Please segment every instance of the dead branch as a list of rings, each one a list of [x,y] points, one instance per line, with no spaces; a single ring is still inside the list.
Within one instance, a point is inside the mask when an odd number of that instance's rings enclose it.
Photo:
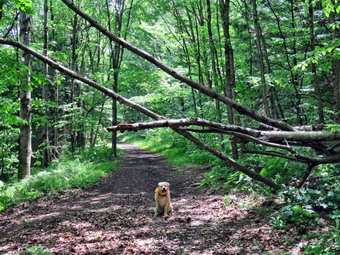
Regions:
[[[262,131],[261,133],[270,140],[272,141],[277,140],[282,140],[284,139],[294,141],[310,142],[323,141],[333,141],[340,140],[340,132],[339,130],[337,131],[295,131],[291,132],[279,131]]]
[[[114,126],[108,127],[107,131],[134,131],[146,129],[170,127],[177,130],[186,131],[191,131],[204,133],[209,132],[216,132],[236,136],[255,143],[267,146],[286,150],[293,154],[293,156],[288,156],[283,154],[263,153],[256,153],[279,157],[308,164],[312,164],[316,165],[330,163],[335,163],[340,161],[340,153],[333,155],[329,155],[322,157],[311,157],[297,153],[290,145],[284,145],[279,143],[269,142],[274,141],[287,142],[287,140],[300,142],[302,141],[306,143],[306,146],[313,146],[307,143],[324,140],[338,139],[340,133],[337,131],[332,132],[310,131],[302,132],[304,131],[294,131],[290,132],[282,131],[261,131],[234,125],[226,125],[219,123],[209,121],[199,118],[187,118],[183,119],[171,119],[148,122],[143,122],[130,124],[124,123]],[[204,127],[208,127],[210,129],[198,129],[186,128],[186,126],[190,126],[193,125]]]
[[[108,131],[134,131],[153,128],[172,127],[183,127],[193,125],[211,128],[202,130],[190,129],[185,129],[187,130],[197,132],[211,132],[237,135],[235,132],[241,135],[248,135],[243,138],[248,138],[255,142],[262,143],[269,141],[275,142],[288,140],[289,141],[306,142],[331,141],[340,140],[340,131],[289,131],[291,132],[283,131],[264,131],[233,125],[227,125],[206,120],[199,118],[185,118],[183,119],[171,119],[148,122],[143,122],[137,123],[112,126],[107,128]],[[270,146],[269,143],[266,145]],[[283,149],[289,148],[287,147]]]
[[[242,133],[250,135],[255,137],[262,136],[260,132],[256,130],[235,125],[227,125],[202,119],[201,118],[193,117],[194,118],[172,119],[161,120],[149,122],[142,122],[130,124],[124,123],[119,124],[115,126],[107,127],[107,131],[136,131],[145,129],[158,128],[169,127],[173,128],[182,127],[193,125],[204,127],[208,127],[212,128],[217,131],[221,130],[222,131],[229,131]]]

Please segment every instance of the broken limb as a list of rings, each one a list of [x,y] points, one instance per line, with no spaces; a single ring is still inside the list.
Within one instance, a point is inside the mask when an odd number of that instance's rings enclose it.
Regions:
[[[115,99],[121,103],[145,114],[148,116],[158,120],[165,119],[165,117],[161,116],[142,106],[131,101],[109,89],[103,86],[88,78],[82,76],[76,72],[61,65],[52,60],[47,57],[24,45],[18,42],[8,39],[0,38],[0,44],[12,45],[25,51],[48,64],[52,67],[67,75],[71,76],[73,78],[83,82],[111,97]],[[275,189],[280,189],[281,186],[268,178],[264,177],[259,174],[248,169],[231,158],[220,152],[219,152],[205,144],[187,132],[178,128],[173,128],[174,131],[185,137],[197,145],[201,148],[209,152],[215,156],[226,162],[237,170],[244,173],[250,177],[263,183]]]
[[[333,141],[339,139],[340,132],[336,131],[331,132],[311,131],[294,131],[290,132],[282,131],[264,131],[233,125],[227,125],[206,120],[199,118],[185,118],[183,119],[173,119],[159,120],[148,122],[143,122],[130,124],[124,123],[124,125],[119,124],[115,126],[107,127],[107,131],[136,131],[146,129],[167,127],[174,128],[181,128],[181,130],[202,133],[221,133],[240,137],[247,141],[249,141],[267,146],[286,150],[295,155],[298,155],[300,161],[305,163],[312,162],[325,162],[326,160],[334,161],[333,157],[337,158],[340,157],[339,152],[328,156],[334,156],[332,157],[326,157],[318,158],[299,155],[291,146],[282,144],[289,140],[290,141],[304,142],[306,147],[308,147],[310,142],[314,143],[320,141],[329,140]],[[187,128],[187,126],[191,126],[194,125],[204,127],[209,129],[199,129]]]

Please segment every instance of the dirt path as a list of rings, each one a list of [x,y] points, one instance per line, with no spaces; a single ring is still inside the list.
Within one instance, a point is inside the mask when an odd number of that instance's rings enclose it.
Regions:
[[[54,254],[210,254],[263,254],[268,251],[270,255],[289,251],[297,254],[298,250],[292,249],[296,240],[288,235],[285,240],[267,224],[268,219],[257,215],[251,210],[237,208],[231,203],[227,208],[223,203],[223,196],[214,194],[207,190],[193,184],[197,182],[200,175],[198,171],[173,169],[159,156],[127,144],[120,144],[121,148],[126,152],[118,171],[88,190],[75,190],[57,198],[26,203],[8,210],[0,215],[0,254],[23,254],[28,248],[41,246],[48,252]],[[154,197],[153,191],[159,181],[169,181],[171,184],[174,213],[167,218],[153,217]]]

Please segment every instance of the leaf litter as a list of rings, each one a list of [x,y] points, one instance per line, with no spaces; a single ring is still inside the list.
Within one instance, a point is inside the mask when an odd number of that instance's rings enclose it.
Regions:
[[[227,206],[224,202],[225,196],[213,190],[196,185],[202,178],[202,171],[190,169],[174,169],[160,156],[121,142],[120,147],[126,152],[118,170],[89,189],[68,191],[58,197],[46,198],[10,208],[0,214],[0,254],[23,254],[31,247],[42,247],[46,254],[208,254],[280,254],[285,253],[300,254],[305,244],[302,236],[293,229],[285,230],[276,230],[269,224],[270,216],[259,215],[254,209],[235,206],[236,199],[252,200],[244,194],[229,194]],[[154,197],[154,190],[160,180],[171,182],[171,192],[174,211],[169,217],[153,217]]]

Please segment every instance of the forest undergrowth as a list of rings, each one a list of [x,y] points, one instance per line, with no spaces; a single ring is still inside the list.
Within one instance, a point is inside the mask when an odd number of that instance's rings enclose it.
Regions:
[[[60,159],[53,161],[48,168],[36,167],[32,169],[32,176],[28,178],[19,181],[13,178],[11,182],[4,183],[0,181],[0,211],[1,211],[12,205],[16,205],[22,202],[36,199],[43,196],[51,196],[59,194],[63,191],[78,188],[85,188],[90,186],[99,181],[101,178],[106,176],[116,168],[119,161],[117,160],[113,160],[112,161],[110,147],[106,144],[93,148],[82,149],[72,153],[66,149]],[[124,152],[120,151],[120,155]]]

